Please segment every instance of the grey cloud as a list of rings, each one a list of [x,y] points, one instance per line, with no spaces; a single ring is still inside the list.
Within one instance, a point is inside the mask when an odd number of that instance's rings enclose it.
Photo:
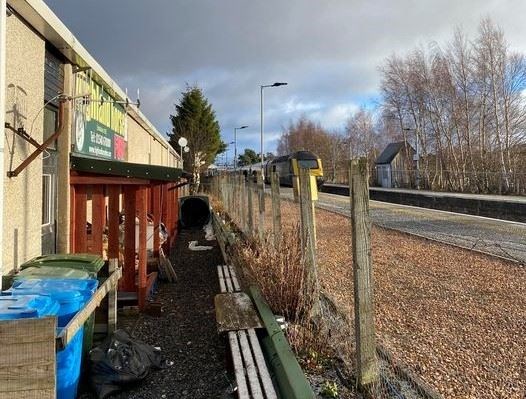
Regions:
[[[199,84],[215,108],[226,139],[230,141],[232,128],[241,123],[250,125],[241,138],[240,144],[257,148],[259,131],[259,84],[286,80],[290,86],[265,91],[265,121],[269,147],[275,145],[275,137],[290,120],[305,112],[332,128],[343,125],[347,112],[378,95],[379,76],[377,66],[393,52],[404,52],[416,45],[434,40],[440,43],[450,38],[455,26],[462,25],[470,33],[475,32],[480,18],[489,15],[503,26],[512,47],[524,50],[523,39],[526,29],[521,18],[526,11],[526,3],[520,0],[482,1],[476,0],[398,0],[363,1],[349,0],[271,0],[263,1],[221,0],[114,0],[110,1],[46,0],[49,5],[122,87],[127,87],[132,92],[140,87],[144,112],[163,133],[170,129],[168,117],[186,82]]]

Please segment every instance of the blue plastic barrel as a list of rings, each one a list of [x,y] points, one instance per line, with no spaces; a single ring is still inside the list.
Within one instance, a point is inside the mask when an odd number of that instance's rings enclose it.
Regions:
[[[56,361],[57,387],[57,399],[75,399],[80,377],[83,334],[83,330],[81,327],[66,347],[57,353]],[[25,318],[39,318],[49,316],[57,316],[61,308],[60,304],[50,296],[42,295],[6,295],[0,296],[0,320],[11,320]],[[62,328],[57,328],[57,335],[61,332]]]
[[[77,391],[80,378],[82,352],[82,348],[84,329],[80,328],[70,342],[64,349],[57,353],[56,367],[57,369],[57,399],[75,399],[77,395]],[[61,333],[62,328],[57,328],[57,335]]]
[[[11,295],[7,296],[0,296],[0,320],[11,320],[25,318],[37,318],[49,316],[56,316],[59,310],[59,305],[56,301],[49,297],[34,295],[14,296]]]
[[[85,279],[81,280],[71,279],[30,279],[26,280],[18,280],[13,283],[13,287],[3,292],[6,294],[17,295],[40,295],[47,296],[57,301],[60,305],[60,309],[58,315],[58,327],[64,327],[73,317],[89,300],[96,290],[99,282],[95,279]]]

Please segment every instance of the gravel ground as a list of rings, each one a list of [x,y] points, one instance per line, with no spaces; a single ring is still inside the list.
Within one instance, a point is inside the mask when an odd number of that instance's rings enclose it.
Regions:
[[[380,341],[401,361],[408,366],[447,398],[509,398],[524,399],[526,394],[526,303],[523,296],[526,291],[526,268],[470,251],[452,247],[379,227],[373,227],[372,235],[377,333]],[[344,309],[353,321],[353,295],[351,243],[349,218],[319,209],[317,215],[319,271],[322,288],[335,302],[340,309]],[[297,220],[297,210],[289,203],[283,206],[282,220],[289,224]]]
[[[125,327],[133,326],[133,336],[151,345],[161,347],[164,356],[175,364],[171,367],[154,372],[143,382],[111,397],[116,399],[133,398],[139,399],[180,398],[228,398],[233,377],[226,372],[227,344],[217,333],[214,306],[214,297],[219,291],[216,266],[222,263],[222,257],[216,241],[205,241],[203,231],[183,231],[179,235],[171,259],[178,277],[174,284],[162,283],[155,300],[163,304],[163,315],[156,317],[143,314],[135,317],[124,317],[118,322]],[[187,243],[192,240],[198,240],[200,245],[213,245],[213,251],[190,251]]]
[[[526,264],[526,224],[480,218],[467,215],[444,212],[422,208],[410,207],[376,201],[370,201],[370,207],[372,220],[376,225],[407,232],[469,248],[473,248],[500,256],[514,259]],[[319,205],[345,213],[349,213],[350,206],[348,197],[324,193],[319,193]],[[286,198],[292,198],[292,189],[281,187],[281,193]]]

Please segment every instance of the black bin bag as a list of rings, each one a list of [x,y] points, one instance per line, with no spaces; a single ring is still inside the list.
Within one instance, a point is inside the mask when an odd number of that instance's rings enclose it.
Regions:
[[[147,377],[152,369],[160,369],[166,367],[166,363],[161,356],[161,351],[136,339],[132,338],[125,330],[117,330],[98,346],[92,349],[89,354],[89,379],[91,384],[99,399],[103,399],[111,394],[119,391],[126,385],[140,381]]]

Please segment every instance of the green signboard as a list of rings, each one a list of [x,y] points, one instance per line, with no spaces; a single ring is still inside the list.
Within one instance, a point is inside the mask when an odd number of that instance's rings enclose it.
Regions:
[[[76,81],[76,96],[80,96],[75,102],[75,152],[106,159],[126,160],[126,111],[123,105],[116,103],[114,98],[104,91],[103,87],[91,79],[87,73],[78,73]]]

